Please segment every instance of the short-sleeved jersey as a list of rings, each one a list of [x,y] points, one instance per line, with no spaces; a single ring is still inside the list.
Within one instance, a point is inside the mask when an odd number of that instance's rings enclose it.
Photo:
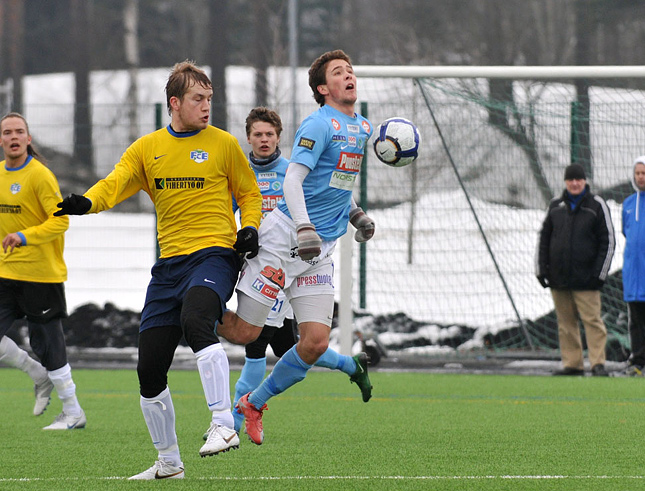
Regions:
[[[111,173],[88,190],[85,194],[92,202],[91,212],[95,213],[111,208],[141,190],[145,191],[153,201],[157,215],[157,233],[162,258],[185,255],[213,246],[232,248],[235,242],[237,229],[232,208],[232,195],[242,209],[242,226],[258,227],[260,222],[262,199],[254,174],[236,138],[227,132],[212,126],[193,132],[177,133],[169,126],[137,139],[125,152]]]
[[[62,200],[57,179],[49,168],[29,155],[26,162],[18,168],[7,168],[4,161],[0,162],[0,241],[9,233],[19,233],[24,245],[14,248],[13,253],[8,249],[6,253],[0,247],[0,277],[15,280],[46,283],[61,283],[67,280],[67,271],[63,256],[64,248],[64,233],[69,227],[69,217],[54,217],[53,213],[58,210],[57,204]]]
[[[272,162],[262,165],[255,164],[250,160],[250,165],[255,174],[260,191],[262,195],[262,216],[263,218],[275,208],[284,198],[283,184],[287,169],[289,164],[289,160],[282,156],[280,156]],[[238,209],[237,204],[234,199],[234,212]]]
[[[323,240],[334,241],[346,232],[351,201],[352,190],[360,169],[367,142],[372,133],[372,126],[367,119],[359,115],[351,117],[329,106],[325,105],[304,120],[296,133],[290,161],[305,165],[311,169],[303,183],[303,189],[308,215],[318,234]],[[290,217],[286,203],[282,202],[277,208]]]

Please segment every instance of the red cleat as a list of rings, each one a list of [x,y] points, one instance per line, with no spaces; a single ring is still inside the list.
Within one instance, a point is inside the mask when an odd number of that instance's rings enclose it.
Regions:
[[[258,445],[262,444],[264,438],[262,420],[263,411],[268,409],[266,403],[262,408],[258,409],[251,403],[248,400],[250,393],[247,393],[239,399],[237,404],[235,407],[245,416],[245,431],[252,442]]]

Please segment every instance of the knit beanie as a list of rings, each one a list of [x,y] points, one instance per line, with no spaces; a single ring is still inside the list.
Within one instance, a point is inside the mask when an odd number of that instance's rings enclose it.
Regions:
[[[579,164],[572,164],[565,168],[564,180],[581,179],[586,179],[584,168]]]

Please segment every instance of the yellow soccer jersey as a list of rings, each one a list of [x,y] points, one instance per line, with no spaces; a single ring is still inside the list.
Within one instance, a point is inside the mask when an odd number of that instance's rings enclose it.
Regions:
[[[208,247],[216,246],[232,248],[235,242],[237,229],[232,208],[232,193],[243,212],[244,221],[241,226],[260,226],[262,198],[253,172],[236,138],[223,130],[210,126],[203,130],[187,133],[177,133],[169,126],[137,139],[125,152],[111,173],[88,190],[84,195],[92,201],[91,214],[111,208],[141,190],[145,191],[153,201],[157,215],[157,233],[162,258],[189,254]]]
[[[0,241],[9,233],[20,233],[23,238],[23,245],[5,253],[0,246],[0,278],[47,283],[61,283],[67,280],[67,271],[63,256],[64,244],[64,233],[69,227],[69,217],[54,217],[53,213],[58,210],[57,203],[62,200],[57,180],[53,173],[39,161],[29,156],[25,164],[18,168],[7,169],[4,161],[0,162]]]

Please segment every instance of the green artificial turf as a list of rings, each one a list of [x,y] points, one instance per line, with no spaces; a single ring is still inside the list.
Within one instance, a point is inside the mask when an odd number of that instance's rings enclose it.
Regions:
[[[154,489],[281,490],[396,490],[400,489],[461,490],[645,490],[645,467],[642,460],[645,429],[645,380],[628,378],[548,377],[372,372],[373,397],[367,405],[361,401],[359,390],[344,374],[313,370],[304,381],[271,400],[264,417],[265,443],[257,447],[242,434],[240,449],[213,457],[199,458],[198,451],[210,420],[197,371],[171,371],[169,383],[177,417],[177,434],[187,476],[183,481],[133,482],[124,479],[151,466],[157,458],[139,408],[138,383],[135,370],[73,370],[77,393],[88,418],[87,429],[58,432],[41,431],[62,409],[56,396],[43,416],[32,417],[33,393],[29,377],[14,369],[1,369],[0,374],[0,405],[3,409],[0,490]],[[240,374],[232,372],[231,388]]]

